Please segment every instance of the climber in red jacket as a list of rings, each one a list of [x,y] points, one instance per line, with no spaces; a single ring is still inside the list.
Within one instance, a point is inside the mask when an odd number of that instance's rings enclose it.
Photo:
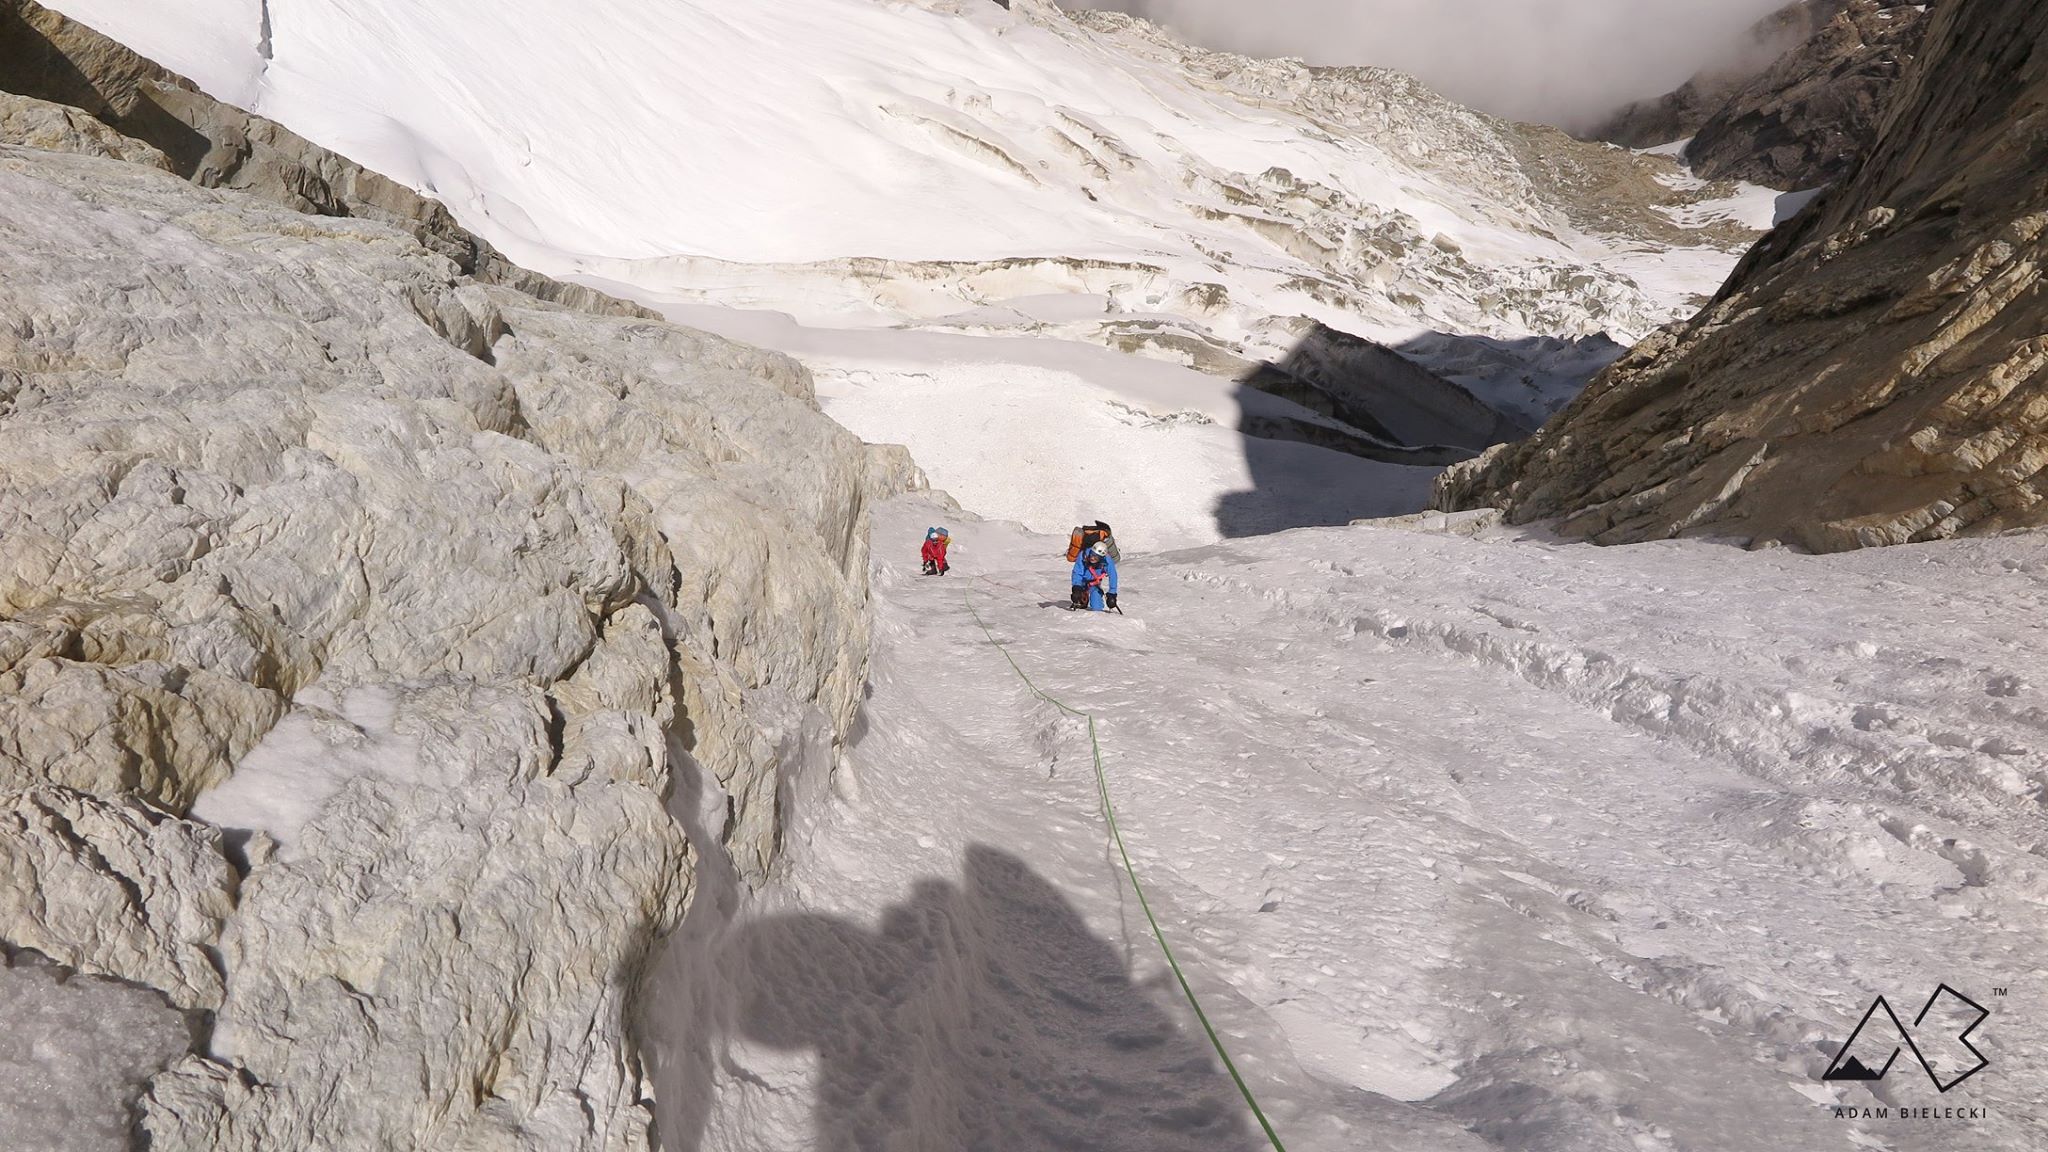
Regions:
[[[923,575],[943,575],[948,571],[947,554],[950,538],[947,530],[941,527],[929,528],[921,552]]]

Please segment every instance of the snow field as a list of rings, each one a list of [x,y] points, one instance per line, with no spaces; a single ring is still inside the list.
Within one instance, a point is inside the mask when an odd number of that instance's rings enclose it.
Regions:
[[[1053,532],[1106,496],[1127,507],[1141,545],[1182,544],[1419,509],[1427,474],[1243,435],[1247,413],[1328,423],[1269,396],[1239,394],[1231,379],[1259,361],[1284,357],[1312,321],[1385,342],[1493,339],[1495,355],[1440,350],[1444,368],[1498,407],[1532,423],[1562,404],[1607,357],[1549,348],[1555,336],[1636,338],[1716,289],[1737,256],[1733,243],[1591,235],[1516,161],[1510,130],[1389,73],[1321,96],[1279,89],[1262,63],[1189,53],[1153,31],[1092,29],[1036,4],[687,0],[452,0],[427,6],[391,0],[162,0],[58,0],[57,7],[240,104],[446,203],[463,224],[534,269],[600,284],[691,322],[802,356],[818,373],[829,413],[870,440],[905,443],[938,482],[980,510]],[[1760,217],[1749,191],[1674,216],[1687,226]]]
[[[1043,689],[1096,715],[1120,819],[1161,924],[1290,1149],[1746,1149],[1958,1146],[1949,1126],[1834,1119],[1829,1104],[1870,1102],[1870,1090],[1817,1078],[1874,994],[1917,1002],[1942,980],[1973,994],[2010,990],[1978,1034],[1995,1065],[1938,1103],[1989,1106],[1967,1146],[2028,1149],[2048,1135],[2027,1019],[2048,997],[2034,954],[2047,924],[2037,795],[2008,785],[2044,777],[2035,668],[2048,637],[2027,619],[2048,593],[2048,543],[2036,536],[1819,558],[1695,543],[1603,550],[1499,532],[1477,538],[1369,527],[1318,529],[1125,560],[1125,618],[1067,614],[1058,541],[906,500],[876,518],[878,647],[867,731],[839,775],[840,802],[798,815],[775,917],[814,917],[904,943],[889,981],[805,1020],[850,1017],[892,1039],[870,1066],[891,1068],[903,1091],[836,1094],[844,1037],[809,1046],[732,1040],[703,1147],[740,1149],[763,1116],[828,1148],[844,1131],[932,1146],[967,1146],[953,1104],[1008,1118],[1005,1147],[1071,1147],[1074,1098],[1056,1068],[1093,1066],[1091,1139],[1126,1148],[1260,1147],[1247,1115],[1172,1103],[1234,1098],[1174,990],[1104,839],[1083,726],[1032,698],[966,612],[962,590]],[[1178,1024],[1152,1047],[1177,1073],[1164,1083],[1149,1060],[1088,1064],[1104,1029],[1141,1008]],[[915,541],[935,521],[954,530],[953,576],[914,576]],[[1079,979],[1095,990],[1086,1007],[1039,1013],[1018,964],[1062,989]],[[1895,1104],[1936,1104],[1925,1082],[1899,1076],[1876,1087]],[[1070,968],[1045,961],[1046,937],[1093,961]],[[894,934],[910,907],[923,934]],[[978,882],[996,860],[1009,882]]]
[[[1436,469],[1387,464],[1297,442],[1247,438],[1236,431],[1248,418],[1273,418],[1328,425],[1328,419],[1288,401],[1189,369],[1069,342],[891,330],[840,330],[803,327],[784,315],[668,304],[670,319],[725,336],[789,351],[811,368],[825,413],[868,441],[905,443],[933,483],[983,515],[1016,520],[1041,533],[1059,533],[1111,506],[1124,510],[1126,542],[1147,549],[1418,510],[1425,505]]]
[[[523,2],[514,20],[493,0],[452,0],[426,11],[399,4],[303,0],[269,13],[269,56],[259,51],[263,13],[240,0],[178,0],[144,10],[110,0],[66,0],[61,10],[153,55],[227,99],[252,94],[255,109],[394,178],[427,188],[516,258],[585,253],[626,259],[687,254],[760,263],[858,254],[916,260],[1033,254],[1110,255],[1138,250],[1145,214],[1098,206],[1035,174],[1044,133],[1063,111],[1074,125],[1137,123],[1138,159],[1171,171],[1175,146],[1240,172],[1264,170],[1299,136],[1291,123],[1156,75],[1081,38],[1062,37],[989,6],[947,12],[846,0],[813,0],[736,12],[715,0],[663,4]],[[1345,179],[1357,193],[1392,199],[1399,185],[1370,163],[1341,168],[1330,152],[1296,156],[1304,175]],[[1155,123],[1186,139],[1153,141]],[[1449,212],[1431,226],[1457,227]],[[919,227],[904,227],[914,203]]]
[[[5,1006],[6,1026],[0,1029],[0,1148],[25,1152],[126,1152],[136,1119],[129,1108],[149,1077],[186,1052],[191,1041],[183,1016],[156,992],[38,962],[25,952],[11,959],[0,957],[0,1004]]]
[[[856,325],[919,320],[1045,293],[1126,294],[1141,283],[1163,288],[1161,309],[1263,356],[1286,341],[1274,328],[1305,315],[1358,334],[1438,330],[1510,338],[1610,331],[1627,341],[1675,318],[1716,287],[1738,254],[1726,240],[1674,247],[1586,233],[1516,164],[1507,129],[1395,76],[1365,84],[1336,109],[1273,98],[1254,62],[1183,54],[1167,40],[1082,27],[1029,0],[1013,6],[816,0],[736,7],[728,1],[451,0],[428,7],[391,0],[163,0],[59,0],[57,7],[237,103],[446,203],[460,221],[522,263],[553,275],[608,277],[647,299],[690,299]],[[1756,215],[1738,205],[1680,214],[1685,224]]]
[[[237,832],[261,831],[289,858],[295,851],[300,830],[351,780],[366,774],[403,782],[426,780],[416,741],[395,732],[399,704],[388,688],[348,688],[338,697],[316,685],[303,690],[294,698],[294,708],[242,759],[232,777],[201,795],[191,810],[195,817]]]

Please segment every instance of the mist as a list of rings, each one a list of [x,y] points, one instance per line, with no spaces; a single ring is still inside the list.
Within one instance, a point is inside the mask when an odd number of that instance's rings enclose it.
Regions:
[[[1461,103],[1503,116],[1573,128],[1588,128],[1629,101],[1664,94],[1703,67],[1725,65],[1743,50],[1746,28],[1787,0],[1241,0],[1064,0],[1071,6],[1120,10],[1153,19],[1199,45],[1261,56],[1298,56],[1313,64],[1374,64],[1408,72]]]

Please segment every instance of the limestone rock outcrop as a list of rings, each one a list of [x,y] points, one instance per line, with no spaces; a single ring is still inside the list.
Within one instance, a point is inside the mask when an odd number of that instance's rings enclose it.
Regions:
[[[0,138],[32,148],[97,156],[145,164],[169,171],[173,167],[168,157],[152,146],[119,133],[80,109],[0,90]]]
[[[1499,506],[1516,522],[1561,517],[1564,531],[1604,542],[1642,541],[1686,533],[1724,535],[1830,551],[2048,524],[2048,296],[2041,285],[2048,229],[2048,8],[2027,0],[1977,0],[1934,9],[1923,54],[1902,82],[1875,147],[1843,184],[1759,244],[1710,308],[1636,346],[1534,437],[1454,468],[1439,482],[1439,509]]]
[[[104,796],[46,785],[0,795],[0,916],[10,947],[29,948],[66,966],[155,988],[180,1009],[215,1009],[223,996],[221,977],[210,953],[234,904],[237,877],[219,848],[220,830],[199,822],[177,819],[130,796]]]
[[[851,727],[865,674],[868,506],[921,480],[901,450],[871,449],[823,417],[796,362],[642,316],[636,310],[463,263],[428,225],[186,179],[177,153],[125,137],[80,109],[16,98],[0,110],[0,554],[0,946],[143,987],[212,1023],[193,1050],[151,1080],[141,1118],[154,1149],[648,1148],[651,1090],[629,1029],[647,955],[687,908],[699,853],[729,854],[739,879],[759,883],[775,861],[795,739],[830,744]],[[724,797],[725,819],[690,844],[670,800],[679,790]],[[320,173],[349,172],[343,160],[305,155]]]

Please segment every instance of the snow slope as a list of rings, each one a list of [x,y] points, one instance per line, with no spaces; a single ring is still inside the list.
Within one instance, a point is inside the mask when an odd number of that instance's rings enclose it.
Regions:
[[[187,1049],[190,1035],[185,1019],[155,991],[49,965],[25,949],[13,957],[0,955],[0,1003],[6,1004],[7,1024],[0,1039],[0,1148],[38,1152],[106,1152],[133,1147],[134,1116],[128,1103],[144,1090],[149,1077]]]
[[[766,331],[794,352],[809,329],[905,328],[1113,348],[1227,381],[1287,354],[1315,322],[1447,360],[1464,385],[1525,421],[1554,410],[1610,348],[1684,314],[1717,286],[1753,232],[1741,192],[1677,180],[1675,164],[1499,121],[1453,105],[1404,76],[1377,70],[1325,70],[1186,49],[1145,23],[1106,13],[1062,14],[1045,1],[679,0],[156,0],[57,0],[55,6],[193,78],[210,91],[445,201],[463,223],[520,261],[547,273],[603,282],[655,306],[713,305],[742,315],[692,317],[719,332]],[[965,494],[1002,485],[1005,448],[1036,428],[962,421],[918,384],[933,371],[922,345],[887,360],[816,358],[836,416],[869,437],[908,443],[939,484]],[[1217,431],[1120,442],[1139,474],[1202,486],[1165,500],[1144,489],[1110,493],[1126,521],[1153,521],[1182,544],[1239,533],[1238,519],[1188,510],[1257,489],[1250,446],[1227,419]],[[949,396],[983,395],[991,411],[1016,410],[1044,398],[1039,355],[992,343],[947,352]],[[1050,531],[1107,494],[1064,467],[1024,505],[988,505]],[[1162,419],[1203,401],[1159,403],[1112,371],[1063,374],[1097,422],[1116,404]],[[1383,482],[1384,466],[1329,460],[1280,470],[1380,492],[1419,492],[1416,477]],[[1589,352],[1532,345],[1557,338],[1594,340]],[[1513,354],[1472,356],[1471,337]]]
[[[1260,418],[1332,423],[1294,404],[1181,366],[1066,341],[919,331],[811,329],[774,314],[736,312],[702,305],[667,305],[665,312],[679,322],[797,355],[814,371],[819,402],[828,414],[871,443],[894,441],[910,429],[917,463],[970,509],[1054,532],[1113,513],[1127,543],[1150,549],[1409,511],[1425,504],[1436,468],[1399,466],[1295,442],[1245,438],[1236,430]]]
[[[2048,979],[2036,961],[2048,918],[2041,797],[2048,780],[2040,670],[2048,665],[2048,540],[2040,535],[1818,558],[1693,542],[1606,550],[1494,532],[1475,538],[1373,527],[1321,529],[1125,561],[1124,617],[1067,614],[1057,542],[908,500],[877,518],[878,659],[864,738],[837,777],[838,800],[803,807],[780,900],[744,914],[723,949],[727,1018],[706,1024],[716,1106],[683,1118],[683,1147],[923,1147],[1254,1149],[1264,1144],[1192,1027],[1104,842],[1084,729],[1031,697],[976,624],[969,602],[1045,691],[1096,715],[1120,818],[1156,910],[1233,1052],[1291,1149],[2025,1149],[2048,1142],[2040,1030]],[[1973,1038],[1992,1066],[1945,1095],[1910,1061],[1874,1088],[1818,1080],[1874,995],[1910,1014],[1944,981],[1994,1010]],[[954,530],[954,575],[916,577],[914,543],[935,519]],[[1987,1108],[1977,1120],[1836,1119],[1835,1106]],[[1918,1042],[1953,1074],[1968,1056],[1931,1021]]]
[[[545,272],[575,271],[578,263],[674,259],[762,266],[860,256],[907,263],[1023,257],[1207,265],[1226,252],[1233,272],[1313,270],[1318,260],[1288,254],[1300,241],[1273,230],[1247,181],[1270,180],[1288,194],[1362,216],[1401,217],[1423,243],[1441,235],[1496,273],[1496,290],[1559,271],[1598,270],[1599,243],[1573,233],[1559,206],[1526,178],[1499,138],[1505,128],[1412,85],[1352,97],[1372,118],[1339,134],[1281,101],[1258,105],[1033,3],[918,6],[869,0],[797,0],[769,6],[686,0],[665,3],[453,0],[425,7],[396,0],[174,0],[143,6],[116,0],[64,0],[57,7],[195,79],[205,88],[446,201],[466,225]],[[1607,276],[1605,304],[1631,336],[1674,302]],[[1684,286],[1695,295],[1717,286],[1712,276]]]

